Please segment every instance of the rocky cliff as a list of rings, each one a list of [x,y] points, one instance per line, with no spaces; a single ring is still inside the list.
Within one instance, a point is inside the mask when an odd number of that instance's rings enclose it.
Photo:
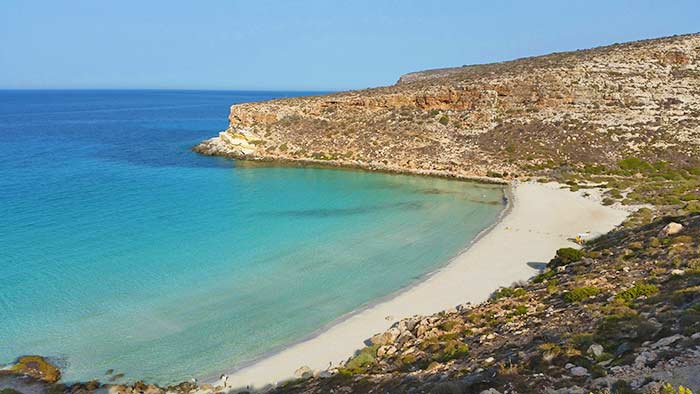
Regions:
[[[440,173],[454,176],[519,175],[530,173],[532,168],[544,166],[600,164],[611,165],[629,156],[684,165],[697,161],[700,151],[700,35],[692,34],[516,60],[501,63],[417,72],[405,75],[393,86],[321,96],[284,99],[231,106],[229,129],[194,148],[206,154],[261,160],[301,160],[409,172]]]

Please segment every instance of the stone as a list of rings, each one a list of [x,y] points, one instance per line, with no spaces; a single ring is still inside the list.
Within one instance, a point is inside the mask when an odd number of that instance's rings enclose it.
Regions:
[[[493,388],[489,388],[491,389],[481,391],[479,394],[502,394],[499,391]]]
[[[653,344],[651,346],[652,349],[657,349],[663,347],[668,346],[679,340],[685,338],[684,336],[679,334],[676,334],[671,336],[663,338],[659,340]]]
[[[400,322],[398,326],[399,330],[402,331],[413,331],[416,326],[418,322],[418,320],[413,318],[408,318],[410,319],[405,319]]]
[[[547,389],[545,392],[548,394],[588,394],[590,390],[587,390],[578,386],[571,386],[573,387],[569,387],[557,389]]]
[[[396,343],[401,347],[402,347],[407,343],[411,341],[416,339],[413,334],[409,331],[403,331],[396,340]]]
[[[628,342],[622,342],[617,348],[615,352],[615,356],[620,356],[629,352],[633,350],[635,348]]]
[[[691,339],[696,340],[700,339],[700,332],[696,333],[695,333],[691,335]]]
[[[396,347],[392,346],[389,346],[386,350],[386,356],[390,356],[389,357],[395,354],[396,354],[397,350]]]
[[[296,370],[295,369],[294,376],[297,378],[305,379],[313,376],[313,371],[310,367],[306,366],[301,366],[301,367]]]
[[[61,377],[61,373],[59,369],[43,357],[36,355],[21,356],[14,365],[9,368],[10,371],[17,374],[30,376],[36,379],[51,383],[57,382]]]
[[[599,357],[603,354],[604,350],[603,346],[599,344],[594,343],[592,344],[591,344],[587,350],[587,354],[591,355],[595,357]]]
[[[484,360],[485,363],[490,364],[494,362],[495,361],[494,357],[489,357]]]
[[[635,365],[639,367],[643,367],[647,365],[647,364],[656,360],[657,356],[656,352],[650,351],[642,351],[635,359]]]
[[[471,303],[464,303],[466,304],[461,304],[456,306],[457,311],[461,313],[462,312],[464,312],[472,308]]]
[[[430,328],[427,324],[423,324],[423,322],[421,322],[418,326],[416,330],[416,337],[420,338],[424,336],[424,335]]]
[[[663,233],[667,236],[678,234],[683,229],[683,225],[679,223],[673,222],[669,222],[663,229]]]
[[[587,369],[583,367],[577,366],[572,368],[571,368],[569,372],[574,376],[580,377],[582,376],[586,376],[589,374]]]
[[[383,345],[390,344],[396,341],[401,332],[398,328],[395,327],[390,329],[383,333],[376,334],[370,338],[370,342],[374,345]]]
[[[681,276],[685,275],[685,271],[681,269],[674,269],[671,271],[671,275],[674,276]]]

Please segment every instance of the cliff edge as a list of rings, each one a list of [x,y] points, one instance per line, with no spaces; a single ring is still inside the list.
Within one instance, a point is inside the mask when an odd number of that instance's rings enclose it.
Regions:
[[[258,160],[297,160],[408,172],[449,174],[454,176],[521,175],[538,166],[602,164],[609,165],[630,156],[652,161],[664,161],[682,164],[695,163],[700,152],[700,34],[690,34],[522,59],[506,62],[418,72],[405,75],[393,86],[311,97],[291,98],[233,105],[230,112],[230,126],[217,137],[201,143],[194,150],[207,154]]]

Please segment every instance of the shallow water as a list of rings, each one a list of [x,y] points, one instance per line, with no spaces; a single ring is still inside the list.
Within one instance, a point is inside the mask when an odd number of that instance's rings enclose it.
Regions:
[[[260,167],[197,155],[188,149],[226,127],[229,104],[301,94],[278,92],[133,91],[0,91],[0,364],[26,353],[50,356],[64,367],[65,380],[107,379],[105,370],[126,374],[125,379],[170,383],[229,369],[306,336],[339,317],[415,282],[453,257],[482,230],[494,222],[502,209],[502,188],[440,179],[327,169]]]

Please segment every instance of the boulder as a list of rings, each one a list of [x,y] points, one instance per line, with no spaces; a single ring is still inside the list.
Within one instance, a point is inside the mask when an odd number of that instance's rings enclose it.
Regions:
[[[386,353],[387,348],[388,350],[388,346],[381,346],[377,349],[376,356],[380,358],[383,357]]]
[[[548,394],[587,394],[590,392],[589,391],[585,389],[578,386],[571,386],[573,387],[569,387],[557,389],[547,389],[545,392]]]
[[[374,345],[386,345],[394,343],[401,333],[398,327],[393,327],[385,332],[381,333],[375,335],[370,338],[370,342]]]
[[[683,225],[679,223],[673,222],[669,222],[663,229],[663,233],[667,236],[678,234],[683,229]]]
[[[654,361],[658,358],[656,352],[650,351],[642,351],[635,359],[635,366],[640,367],[640,368],[645,366],[649,363]]]
[[[294,376],[297,378],[305,379],[313,376],[313,371],[310,367],[306,366],[301,366],[301,367],[296,370],[295,369]]]
[[[589,374],[587,369],[583,367],[577,366],[572,368],[571,368],[569,372],[571,373],[571,375],[579,377],[583,376],[587,376]]]
[[[651,346],[652,349],[656,349],[670,345],[677,341],[685,338],[684,336],[679,334],[676,334],[671,336],[663,338],[659,340],[653,344]]]
[[[397,325],[397,329],[401,332],[406,331],[413,331],[415,327],[418,322],[417,319],[413,318],[407,318],[409,319],[404,319],[400,321]]]
[[[603,354],[604,350],[603,346],[599,344],[594,343],[592,344],[591,344],[587,350],[587,354],[591,355],[595,357],[599,357]]]
[[[9,368],[10,372],[22,375],[26,375],[36,379],[50,383],[55,383],[60,380],[61,374],[59,369],[41,356],[35,355],[21,356],[14,365]]]
[[[412,341],[416,339],[410,331],[405,331],[400,334],[396,341],[399,346],[402,347],[407,343]]]

